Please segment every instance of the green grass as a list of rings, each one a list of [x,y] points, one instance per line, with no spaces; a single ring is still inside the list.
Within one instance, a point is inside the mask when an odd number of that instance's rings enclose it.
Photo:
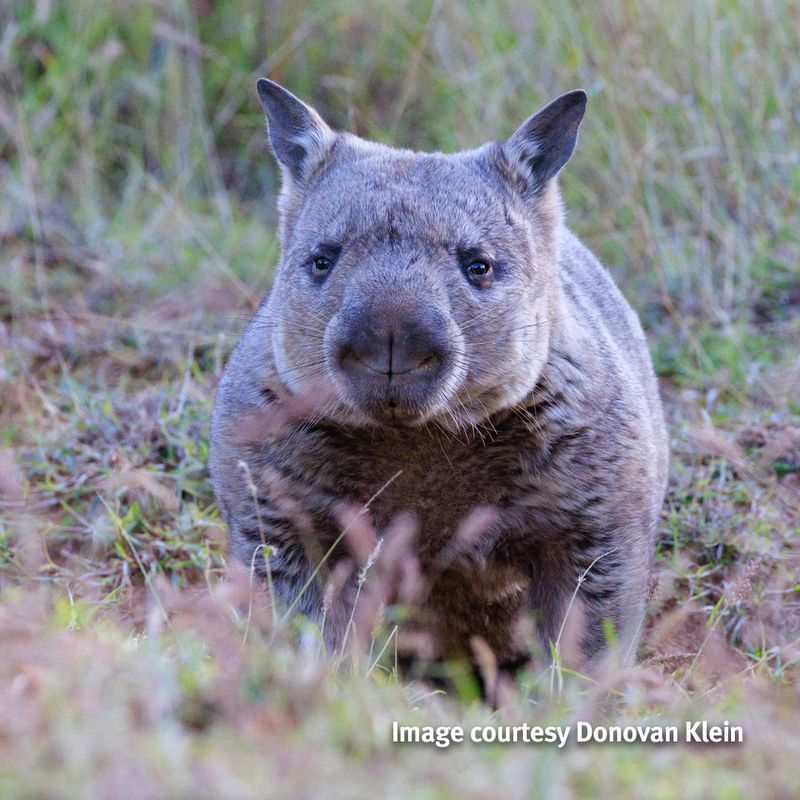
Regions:
[[[798,541],[800,530],[800,138],[798,131],[800,8],[794,3],[752,2],[457,3],[452,0],[288,3],[89,0],[29,3],[13,0],[0,8],[0,710],[0,796],[7,798],[142,797],[588,797],[726,798],[797,796],[800,607]],[[397,677],[390,620],[376,627],[371,654],[348,652],[336,663],[320,657],[318,632],[300,619],[278,628],[262,594],[251,595],[248,576],[226,570],[225,535],[206,472],[208,422],[216,381],[246,319],[269,283],[277,252],[274,232],[277,175],[268,153],[253,82],[266,73],[314,103],[338,127],[406,147],[452,150],[509,134],[526,116],[564,89],[583,85],[591,98],[578,150],[561,179],[571,225],[609,266],[647,328],[670,424],[673,473],[661,523],[658,572],[637,668],[623,674],[610,670],[595,683],[537,665],[506,689],[504,708],[494,713],[476,701],[474,682],[457,676],[449,695]],[[424,724],[565,723],[581,718],[668,723],[689,718],[729,719],[745,725],[745,745],[733,748],[644,747],[398,746],[389,741],[392,720]]]

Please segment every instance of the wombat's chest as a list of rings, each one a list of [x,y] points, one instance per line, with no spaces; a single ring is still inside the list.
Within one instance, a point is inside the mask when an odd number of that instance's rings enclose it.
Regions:
[[[399,513],[411,511],[419,524],[413,547],[422,577],[426,600],[408,622],[411,629],[419,628],[433,635],[438,654],[467,649],[473,636],[479,636],[502,661],[512,661],[521,647],[515,628],[529,596],[530,542],[523,537],[505,535],[517,529],[521,497],[531,489],[525,453],[537,447],[536,433],[516,427],[499,431],[492,439],[446,437],[425,432],[383,432],[372,435],[319,430],[306,431],[302,440],[287,448],[294,470],[330,499],[367,504],[378,534],[384,533]],[[317,531],[330,544],[338,528]],[[480,507],[486,510],[472,515]]]
[[[371,499],[370,507],[378,526],[386,525],[399,512],[410,510],[417,516],[421,528],[427,539],[451,536],[461,523],[475,508],[484,506],[499,507],[507,503],[509,490],[508,477],[510,465],[491,464],[479,453],[451,453],[449,459],[442,452],[414,452],[381,464],[365,462],[352,473],[355,478],[353,489],[366,501]]]
[[[383,530],[400,512],[414,512],[420,527],[420,543],[436,551],[452,538],[463,521],[478,507],[506,508],[512,501],[521,476],[521,451],[527,442],[517,431],[489,442],[476,437],[459,439],[428,431],[383,433],[321,436],[306,448],[302,458],[309,466],[314,465],[314,479],[326,493],[340,499],[369,505],[376,527]]]

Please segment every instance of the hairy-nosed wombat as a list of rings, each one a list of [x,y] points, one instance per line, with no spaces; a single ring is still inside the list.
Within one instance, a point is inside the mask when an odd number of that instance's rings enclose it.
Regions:
[[[667,442],[655,377],[640,323],[604,268],[565,226],[556,177],[573,152],[587,97],[581,90],[564,94],[525,122],[508,140],[449,155],[395,149],[332,130],[316,112],[279,85],[262,79],[257,85],[283,181],[279,204],[281,256],[272,290],[248,326],[223,373],[212,424],[211,467],[217,498],[229,526],[231,554],[266,577],[262,543],[270,545],[269,576],[277,599],[319,620],[327,570],[348,554],[340,542],[335,508],[343,502],[366,503],[379,532],[402,510],[412,510],[419,524],[414,550],[422,576],[429,581],[419,616],[441,655],[466,650],[480,636],[503,665],[523,656],[516,622],[530,610],[546,645],[558,639],[568,609],[574,615],[576,658],[590,667],[604,649],[606,620],[612,621],[624,655],[631,658],[642,622],[667,471]],[[324,399],[277,430],[242,437],[247,419],[326,386]],[[330,648],[340,646],[355,594],[352,577],[326,614],[324,634]],[[453,543],[460,520],[483,505],[496,510],[490,524],[459,549]],[[287,510],[286,496],[302,509],[302,525]]]

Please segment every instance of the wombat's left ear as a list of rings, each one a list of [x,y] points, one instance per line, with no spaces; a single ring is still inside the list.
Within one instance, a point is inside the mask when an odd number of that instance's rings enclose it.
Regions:
[[[263,78],[257,81],[258,94],[268,123],[268,134],[272,149],[284,172],[296,181],[301,181],[310,174],[312,167],[318,164],[328,152],[335,138],[335,134],[316,111],[277,83]]]
[[[583,90],[574,90],[559,97],[525,121],[503,145],[506,156],[515,168],[526,194],[537,194],[564,166],[574,151],[579,125],[586,109],[587,95]]]

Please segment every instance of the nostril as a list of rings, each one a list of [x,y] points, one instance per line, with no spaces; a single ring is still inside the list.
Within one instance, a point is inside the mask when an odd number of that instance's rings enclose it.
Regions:
[[[380,374],[388,374],[390,370],[389,354],[387,349],[374,346],[370,347],[361,346],[359,342],[350,341],[339,348],[338,355],[338,362],[341,369],[345,372],[355,376],[355,374],[372,372]]]
[[[350,345],[347,345],[340,348],[338,356],[338,364],[341,371],[352,379],[359,379],[364,373],[368,373],[373,370],[357,350]]]
[[[438,365],[441,361],[440,357],[436,353],[432,353],[417,363],[414,368],[416,370],[431,369]]]
[[[338,349],[338,362],[340,366],[344,367],[356,361],[355,354],[349,345],[344,345]]]

